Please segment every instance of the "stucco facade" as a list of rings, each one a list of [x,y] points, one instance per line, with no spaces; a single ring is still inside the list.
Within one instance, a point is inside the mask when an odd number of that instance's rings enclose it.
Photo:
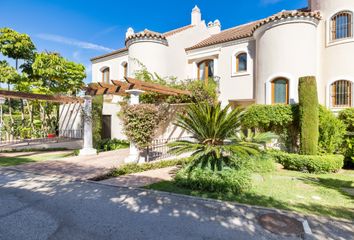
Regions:
[[[103,80],[103,70],[109,68],[109,80],[121,80],[125,75],[133,77],[135,72],[141,67],[137,62],[144,64],[150,72],[155,72],[164,77],[176,77],[181,80],[188,79],[202,80],[205,71],[210,74],[218,81],[220,93],[219,98],[223,105],[231,104],[244,105],[255,103],[261,104],[294,103],[298,102],[298,78],[304,76],[313,76],[317,77],[319,102],[334,111],[338,111],[346,107],[352,107],[354,102],[353,96],[354,70],[352,62],[354,51],[353,23],[354,1],[350,0],[309,0],[308,6],[303,9],[281,12],[264,19],[221,31],[221,23],[217,20],[207,24],[203,21],[200,9],[196,7],[192,10],[191,23],[184,27],[165,33],[159,33],[146,30],[136,33],[131,28],[127,30],[126,41],[126,48],[101,56],[92,59],[92,82],[98,82]],[[119,107],[105,108],[105,113],[115,115]],[[116,130],[112,137],[121,137]],[[123,66],[127,64],[126,73]],[[208,64],[206,70],[201,68]]]

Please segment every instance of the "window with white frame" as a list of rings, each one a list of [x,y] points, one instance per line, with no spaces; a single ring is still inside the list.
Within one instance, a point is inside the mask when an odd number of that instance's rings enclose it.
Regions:
[[[331,40],[337,40],[349,38],[353,37],[353,20],[352,13],[348,11],[343,11],[338,13],[331,18]]]
[[[207,82],[209,78],[213,78],[214,76],[214,60],[212,59],[208,59],[203,61],[198,64],[198,78],[199,80],[203,80],[206,82]]]
[[[288,104],[289,102],[289,80],[285,78],[275,78],[271,83],[272,103],[273,104]]]
[[[102,82],[105,83],[109,83],[110,79],[110,69],[111,68],[107,67],[103,69],[102,72]]]
[[[352,84],[350,81],[344,80],[340,80],[335,82],[331,85],[331,103],[332,107],[339,108],[351,107],[352,105]]]

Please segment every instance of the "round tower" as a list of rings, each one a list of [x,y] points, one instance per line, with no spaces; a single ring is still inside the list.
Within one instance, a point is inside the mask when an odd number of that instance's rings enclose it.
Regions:
[[[317,26],[321,17],[316,13],[304,11],[284,11],[259,22],[255,27],[254,34],[256,39],[257,59],[257,88],[256,98],[257,103],[273,104],[278,103],[294,103],[298,101],[298,95],[297,90],[299,77],[306,76],[316,76],[317,72]],[[279,86],[281,92],[276,92]]]
[[[129,49],[129,76],[134,76],[135,72],[142,69],[142,65],[146,67],[148,71],[152,73],[156,73],[163,77],[168,75],[167,68],[167,60],[166,58],[168,42],[165,36],[159,33],[155,32],[145,29],[144,31],[136,33],[131,34],[127,34],[125,43],[127,48]]]

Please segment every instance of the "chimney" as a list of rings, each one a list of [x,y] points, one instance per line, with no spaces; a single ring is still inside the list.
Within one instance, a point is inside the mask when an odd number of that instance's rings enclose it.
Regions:
[[[201,22],[201,12],[197,5],[193,8],[191,16],[191,25],[194,25],[195,26],[200,24]]]
[[[208,30],[209,34],[213,35],[216,34],[220,33],[221,31],[221,24],[219,20],[215,20],[214,22],[209,22],[208,25]]]
[[[127,30],[126,34],[126,38],[127,38],[132,35],[134,34],[134,32],[133,28],[129,27]]]

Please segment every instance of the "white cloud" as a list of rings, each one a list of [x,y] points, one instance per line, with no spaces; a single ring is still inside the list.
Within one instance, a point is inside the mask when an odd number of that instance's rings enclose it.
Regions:
[[[261,4],[264,5],[270,5],[278,3],[284,0],[261,0]]]
[[[47,34],[43,34],[44,33],[36,35],[39,38],[45,40],[59,43],[69,45],[78,47],[84,49],[88,49],[92,50],[109,52],[114,51],[114,49],[108,48],[103,46],[88,42],[78,40],[65,37],[59,35]]]

